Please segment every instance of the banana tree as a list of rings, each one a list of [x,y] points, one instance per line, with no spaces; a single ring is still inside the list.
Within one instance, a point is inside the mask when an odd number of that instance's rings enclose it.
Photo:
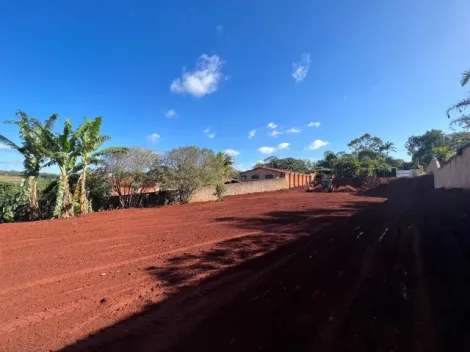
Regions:
[[[218,166],[219,170],[221,173],[223,178],[225,178],[229,177],[232,170],[232,166],[234,163],[232,156],[222,152],[218,152],[215,156],[216,165]]]
[[[77,187],[79,187],[79,201],[80,213],[88,213],[90,208],[87,197],[86,186],[87,172],[90,165],[99,163],[99,157],[105,154],[119,153],[128,151],[128,148],[116,147],[108,148],[100,150],[99,149],[105,142],[111,139],[109,136],[104,136],[100,135],[102,120],[101,116],[94,119],[88,119],[86,118],[82,125],[76,131],[75,135],[77,142],[77,153],[81,160],[81,163],[75,168],[81,170],[81,173],[78,182]]]
[[[31,220],[37,219],[39,212],[38,195],[37,186],[37,182],[41,168],[45,166],[46,160],[46,156],[42,151],[41,146],[42,140],[39,132],[43,130],[50,131],[58,117],[57,113],[52,115],[42,124],[39,120],[30,117],[24,112],[20,110],[16,114],[19,120],[8,120],[4,122],[10,124],[14,124],[19,127],[20,137],[22,140],[22,144],[18,145],[3,135],[0,135],[0,143],[4,144],[17,151],[23,155],[24,159],[24,171],[27,181],[26,185],[29,211]]]
[[[69,184],[69,177],[76,164],[77,156],[77,140],[75,134],[72,130],[72,123],[67,118],[62,132],[57,135],[43,126],[37,125],[39,129],[38,136],[41,140],[41,151],[51,160],[48,165],[56,164],[60,171],[59,181],[56,199],[56,204],[53,212],[54,217],[65,218],[74,216],[72,200]]]

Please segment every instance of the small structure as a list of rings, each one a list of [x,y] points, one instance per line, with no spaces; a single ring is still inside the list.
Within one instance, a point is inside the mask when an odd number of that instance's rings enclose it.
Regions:
[[[315,178],[315,173],[306,174],[293,172],[288,170],[272,168],[260,166],[250,170],[240,173],[240,181],[254,181],[274,179],[285,179],[288,188],[297,187],[307,185],[313,182]]]

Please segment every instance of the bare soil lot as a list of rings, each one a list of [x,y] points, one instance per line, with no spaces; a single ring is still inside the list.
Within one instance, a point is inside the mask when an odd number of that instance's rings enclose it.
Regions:
[[[416,180],[399,180],[363,196],[347,194],[309,193],[297,190],[233,197],[221,202],[93,214],[76,219],[0,225],[0,351],[76,350],[191,351],[269,351],[273,350],[356,351],[394,350],[399,351],[470,350],[470,196],[463,191],[432,191],[427,178]]]

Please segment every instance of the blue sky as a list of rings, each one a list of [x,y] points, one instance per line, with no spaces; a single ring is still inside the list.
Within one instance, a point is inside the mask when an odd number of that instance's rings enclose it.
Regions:
[[[68,116],[76,126],[85,117],[103,116],[103,133],[112,136],[112,145],[145,146],[162,152],[178,146],[194,144],[219,151],[232,150],[238,166],[243,169],[270,155],[319,159],[325,150],[345,151],[348,141],[367,132],[396,143],[399,157],[406,157],[404,144],[410,135],[423,133],[430,128],[449,130],[445,110],[467,92],[458,86],[461,73],[470,68],[468,43],[470,3],[466,0],[431,1],[427,0],[287,1],[276,0],[178,1],[25,1],[4,2],[0,15],[0,119],[11,118],[18,108],[43,119],[55,111],[61,115],[61,122]],[[0,150],[0,169],[21,169],[21,157],[12,151]],[[16,140],[17,133],[14,127],[1,124],[0,132]],[[255,136],[248,137],[251,130],[256,130]]]

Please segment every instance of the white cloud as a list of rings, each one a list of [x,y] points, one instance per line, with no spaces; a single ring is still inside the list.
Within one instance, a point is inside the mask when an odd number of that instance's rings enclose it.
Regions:
[[[300,133],[301,131],[300,129],[296,128],[290,128],[291,129],[287,130],[287,133]]]
[[[268,123],[267,127],[271,129],[276,129],[278,125],[273,122],[269,122],[271,123]]]
[[[204,134],[206,134],[208,138],[212,139],[215,138],[216,134],[211,131],[211,127],[207,127],[204,131]]]
[[[265,146],[258,148],[258,151],[262,153],[263,154],[271,154],[278,150],[280,150],[289,149],[290,143],[284,142],[282,143],[281,143],[276,147],[271,147]]]
[[[12,148],[10,146],[3,144],[0,143],[0,150],[12,150]]]
[[[147,136],[147,140],[148,140],[153,143],[157,143],[160,139],[160,135],[156,133],[154,133],[152,134]]]
[[[165,117],[170,118],[174,118],[178,117],[178,116],[175,110],[173,109],[168,110],[165,114]]]
[[[272,147],[263,146],[263,147],[258,148],[258,151],[263,154],[271,154],[276,151],[276,148]]]
[[[303,53],[300,61],[296,63],[295,61],[292,65],[292,70],[293,68],[292,76],[295,80],[296,82],[300,82],[304,80],[306,77],[308,73],[310,66],[311,61],[310,54],[306,53]]]
[[[255,137],[257,130],[255,129],[251,130],[250,130],[248,134],[248,138],[250,139],[254,137]]]
[[[314,121],[316,122],[311,122],[306,125],[309,127],[316,127],[316,128],[320,127],[321,123],[318,121]]]
[[[246,168],[245,164],[236,164],[233,166],[236,170],[241,171],[245,171],[247,170],[247,166]]]
[[[223,77],[221,67],[223,63],[218,55],[214,55],[210,56],[206,54],[202,54],[198,60],[195,71],[184,71],[181,77],[178,78],[173,81],[170,87],[170,92],[182,94],[187,93],[197,97],[201,97],[215,92],[218,88],[218,84]]]
[[[277,137],[279,135],[283,133],[277,130],[271,130],[273,131],[269,132],[269,135],[273,137]]]
[[[306,148],[310,150],[315,150],[325,146],[329,144],[330,143],[319,139],[315,140]]]
[[[239,151],[231,149],[226,149],[225,151],[224,149],[224,153],[230,156],[234,157],[239,155],[240,153]]]

